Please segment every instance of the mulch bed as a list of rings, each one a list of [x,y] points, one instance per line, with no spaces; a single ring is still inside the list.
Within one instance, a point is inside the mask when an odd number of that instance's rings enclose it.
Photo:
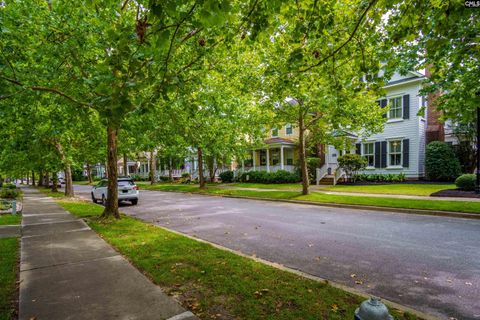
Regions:
[[[431,194],[430,196],[435,197],[452,197],[471,198],[480,198],[480,194],[476,194],[475,191],[466,191],[459,189],[448,189],[444,190],[441,190],[437,192]]]

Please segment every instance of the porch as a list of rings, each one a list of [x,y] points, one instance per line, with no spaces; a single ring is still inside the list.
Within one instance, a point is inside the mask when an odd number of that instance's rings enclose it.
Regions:
[[[245,171],[260,171],[275,172],[279,170],[285,170],[293,173],[295,169],[295,160],[296,156],[295,151],[296,146],[294,142],[290,140],[281,138],[272,138],[265,140],[266,148],[255,149],[251,151],[251,159],[242,161],[240,170]]]

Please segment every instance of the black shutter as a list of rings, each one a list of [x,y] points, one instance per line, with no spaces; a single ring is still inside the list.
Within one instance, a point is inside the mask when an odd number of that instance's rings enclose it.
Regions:
[[[403,142],[403,166],[404,168],[408,168],[409,166],[409,139],[404,139]]]
[[[387,143],[386,141],[382,141],[381,144],[381,158],[380,167],[382,168],[386,168],[387,166]]]
[[[403,96],[403,119],[409,119],[410,117],[409,99],[409,95],[408,94]]]
[[[357,143],[356,146],[356,154],[361,155],[361,143]]]
[[[379,142],[375,142],[375,148],[374,152],[375,152],[374,160],[374,164],[375,168],[380,168],[381,166],[381,161],[380,163],[381,157],[381,143]]]
[[[387,106],[388,102],[388,100],[387,99],[383,99],[381,100],[380,101],[380,106],[381,108],[385,108]],[[385,113],[383,113],[383,117],[386,118],[387,116],[387,114]]]

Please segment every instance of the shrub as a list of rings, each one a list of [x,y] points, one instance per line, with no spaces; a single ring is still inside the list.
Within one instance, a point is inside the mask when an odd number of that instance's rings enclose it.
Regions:
[[[310,183],[314,183],[316,180],[316,169],[319,168],[320,168],[321,160],[320,158],[316,157],[310,157],[306,159],[307,163],[308,170],[308,174]]]
[[[20,194],[21,194],[19,190],[15,189],[7,188],[1,188],[0,191],[0,198],[9,199],[15,199],[19,198]]]
[[[459,161],[455,156],[454,152],[450,146],[443,142],[435,141],[428,144],[426,150],[425,169],[427,178],[431,180],[446,181],[451,181],[458,177],[460,173],[460,165]]]
[[[4,184],[3,184],[2,188],[9,189],[16,189],[16,185],[12,183],[6,183]]]
[[[404,182],[406,179],[404,172],[399,174],[356,174],[354,178],[355,178],[355,181],[372,182]]]
[[[345,155],[338,157],[338,161],[339,167],[343,169],[346,173],[348,177],[350,177],[354,182],[358,171],[362,170],[363,169],[367,166],[367,160],[365,159],[361,156],[357,154],[345,154]]]
[[[234,172],[229,170],[221,173],[219,175],[220,178],[223,183],[229,183],[234,181]]]
[[[160,176],[160,181],[165,182],[171,181],[170,180],[169,176]]]
[[[240,182],[266,183],[294,183],[300,181],[300,177],[298,174],[289,172],[284,170],[279,170],[275,172],[259,171],[251,171],[242,173],[239,177]]]
[[[476,175],[474,174],[464,174],[460,176],[455,180],[455,182],[456,186],[466,191],[471,191],[475,189],[476,179]]]

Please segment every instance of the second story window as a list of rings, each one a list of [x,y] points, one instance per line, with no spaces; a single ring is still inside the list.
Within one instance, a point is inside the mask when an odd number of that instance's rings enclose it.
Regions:
[[[367,161],[367,166],[370,167],[374,167],[374,143],[367,143],[363,144],[363,156]]]
[[[272,137],[278,137],[278,128],[274,128],[273,130],[272,128]]]
[[[400,119],[403,117],[402,110],[403,112],[402,97],[397,97],[389,99],[389,103],[390,107],[389,112],[389,118],[392,119]]]
[[[293,134],[293,128],[291,124],[287,124],[285,127],[286,133],[286,135],[290,135]]]

